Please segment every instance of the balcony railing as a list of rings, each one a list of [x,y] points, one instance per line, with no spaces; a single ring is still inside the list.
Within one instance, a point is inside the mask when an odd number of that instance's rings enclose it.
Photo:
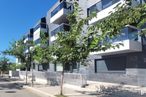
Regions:
[[[59,25],[63,23],[67,23],[68,21],[67,17],[66,19],[67,15],[67,14],[71,13],[73,11],[73,7],[71,3],[65,2],[61,2],[51,13],[50,23],[59,24]]]
[[[38,39],[34,41],[35,45],[39,44],[41,40],[39,39],[41,38]]]
[[[33,40],[33,35],[29,34],[23,37],[23,38],[25,44],[28,40],[29,41]]]
[[[63,8],[69,10],[73,9],[72,8],[72,6],[71,8],[72,4],[67,2],[63,2],[59,4],[51,13],[51,17],[52,17]]]
[[[138,37],[138,30],[136,29],[131,28],[127,27],[123,29],[120,34],[115,37],[116,38],[111,39],[107,39],[108,41],[112,43],[115,42],[127,40],[138,41],[139,40]]]
[[[71,8],[72,4],[67,2],[63,2],[59,4],[51,13],[51,17],[52,17],[57,13],[63,8],[71,11],[72,7]]]
[[[89,8],[88,9],[88,16],[89,16],[94,12],[98,13],[99,11],[103,10],[108,7],[120,1],[121,0],[102,0],[98,2]]]
[[[143,51],[142,50],[141,36],[140,38],[138,31],[139,33],[139,30],[135,28],[130,28],[133,26],[129,27],[131,26],[126,26],[128,27],[123,28],[120,34],[116,36],[113,38],[109,38],[107,34],[107,38],[103,41],[98,44],[98,45],[102,45],[101,46],[106,43],[109,43],[114,46],[115,45],[119,45],[119,47],[111,48],[108,49],[104,51],[94,52],[90,53],[92,54],[105,55],[119,54],[122,53],[137,52]],[[123,45],[120,45],[121,44]]]
[[[46,28],[46,24],[39,24],[34,28],[34,32],[39,28],[44,28],[45,29]]]
[[[51,36],[54,36],[58,33],[64,31],[69,31],[70,27],[69,25],[62,23],[64,24],[62,24],[54,30],[52,31],[51,32]]]

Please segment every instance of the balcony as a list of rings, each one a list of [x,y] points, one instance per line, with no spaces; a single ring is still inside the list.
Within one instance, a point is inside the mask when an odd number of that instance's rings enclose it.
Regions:
[[[27,37],[24,39],[24,43],[26,43],[28,41],[32,41],[33,39],[33,37]]]
[[[52,31],[51,32],[51,36],[50,41],[52,42],[57,39],[56,38],[57,33],[64,31],[69,31],[70,27],[68,24],[63,24],[65,23],[62,24],[58,27]]]
[[[103,55],[111,55],[116,54],[127,53],[134,52],[138,52],[142,51],[142,47],[141,38],[138,34],[138,30],[133,28],[127,27],[123,29],[120,35],[117,36],[113,39],[107,39],[107,41],[111,43],[113,45],[115,45],[120,43],[123,45],[119,45],[119,48],[115,47],[117,48],[111,48],[104,51],[94,52],[90,53],[92,56],[92,54]]]
[[[124,0],[102,0],[98,2],[89,8],[87,9],[88,15],[89,17],[93,12],[97,13],[96,16],[97,17],[95,17],[89,21],[88,20],[88,24],[93,24],[97,22],[97,21],[102,19],[108,16],[109,16],[111,11],[114,11],[114,9],[119,3],[122,4],[124,3]]]
[[[47,27],[45,23],[42,23],[38,24],[38,25],[34,27],[34,32],[40,28],[46,29]]]
[[[67,21],[66,17],[67,15],[68,14],[73,10],[73,7],[71,3],[64,2],[60,3],[51,13],[51,16],[50,23],[59,24],[68,22]]]
[[[23,39],[24,39],[24,43],[26,43],[28,41],[32,41],[33,39],[33,29],[30,29],[30,30],[29,34],[25,35]]]
[[[39,39],[40,37],[40,33],[43,32],[47,32],[47,28],[46,24],[45,24],[41,23],[43,24],[38,24],[34,29],[33,37],[33,41],[35,41]]]

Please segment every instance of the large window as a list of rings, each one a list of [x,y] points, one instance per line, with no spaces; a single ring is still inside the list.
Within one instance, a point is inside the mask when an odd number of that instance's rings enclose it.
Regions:
[[[146,45],[146,36],[145,34],[142,38],[143,39],[142,42],[143,40],[143,45]]]
[[[88,9],[88,15],[90,15],[94,13],[95,11],[96,13],[102,10],[102,4],[103,3],[99,2],[89,8]]]
[[[88,9],[88,16],[90,16],[93,12],[97,12],[96,13],[114,4],[118,2],[119,1],[121,0],[100,0],[102,1],[98,2],[89,8]]]
[[[102,0],[102,8],[104,9],[110,6],[111,4],[112,6],[112,0]]]
[[[125,71],[126,67],[126,57],[125,56],[121,56],[119,57],[111,57],[100,59],[96,59],[95,62],[95,71],[96,73],[103,72],[118,72]]]

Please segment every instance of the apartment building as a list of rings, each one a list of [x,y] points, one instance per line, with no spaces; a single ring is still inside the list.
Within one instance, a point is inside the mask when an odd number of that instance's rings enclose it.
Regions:
[[[49,28],[50,44],[50,45],[56,40],[56,36],[58,32],[64,31],[68,31],[70,29],[67,18],[67,15],[73,11],[73,6],[72,2],[75,0],[58,0],[58,2],[56,2],[56,4],[48,11],[47,16],[47,23]],[[89,5],[90,7],[93,3],[91,2],[95,2],[98,0],[84,0],[84,2],[83,2],[80,0],[78,0],[79,5],[83,11],[82,10],[83,15],[80,17],[87,17],[87,9]],[[65,70],[66,72],[70,72],[71,70],[71,72],[76,71],[77,73],[78,66],[79,68],[78,64],[73,64],[75,65],[69,65],[65,66]],[[58,71],[62,70],[62,66],[60,65],[51,64],[50,66],[52,66],[51,72],[52,71]]]
[[[146,77],[145,78],[146,72],[146,37],[139,36],[139,34],[138,34],[140,30],[133,26],[129,25],[125,25],[125,26],[122,30],[121,34],[116,37],[114,38],[116,39],[110,39],[109,41],[114,44],[116,43],[120,43],[124,44],[122,45],[118,48],[113,49],[109,49],[105,51],[93,52],[91,52],[88,58],[87,66],[83,66],[79,64],[78,64],[71,66],[68,65],[65,67],[66,71],[70,71],[74,72],[83,73],[87,75],[87,79],[91,81],[108,82],[113,83],[117,83],[135,85],[146,86],[146,81],[145,83]],[[26,40],[30,39],[34,41],[36,45],[38,45],[40,41],[40,32],[48,32],[49,34],[49,45],[51,45],[56,39],[56,34],[61,31],[68,31],[70,28],[67,18],[66,18],[69,13],[73,11],[73,6],[72,4],[73,0],[58,0],[47,13],[47,14],[46,18],[42,18],[36,25],[33,29],[33,34],[27,36],[31,36],[31,38],[27,38],[23,41],[28,41]],[[110,15],[109,12],[114,10],[114,9],[118,4],[122,4],[125,3],[125,0],[78,0],[79,5],[83,11],[83,15],[80,17],[85,17],[90,16],[93,11],[97,12],[97,17],[94,18],[89,21],[87,26],[92,25],[96,23],[100,20]],[[44,67],[40,64],[35,63],[35,69],[38,70],[43,70],[56,71],[60,71],[62,70],[62,66],[58,64],[48,63],[48,67]],[[139,4],[144,3],[146,2],[145,0],[132,0],[132,6],[135,6]],[[145,28],[146,24],[142,27]]]
[[[89,70],[88,68],[88,73],[91,75],[89,79],[105,82],[110,82],[130,84],[137,85],[146,85],[146,84],[144,81],[146,77],[143,76],[146,74],[145,70],[146,68],[146,50],[145,37],[143,37],[139,36],[139,29],[129,25],[125,25],[125,28],[122,29],[121,34],[116,37],[114,38],[116,39],[112,39],[108,40],[113,44],[120,43],[124,44],[118,48],[112,49],[112,48],[105,51],[96,52],[92,52],[90,55],[91,59],[89,63],[90,63]],[[114,10],[114,8],[117,4],[121,3],[121,4],[125,2],[124,0],[102,0],[94,4],[90,7],[88,9],[88,14],[89,16],[91,12],[96,10],[97,12],[97,18],[94,18],[90,21],[89,22],[90,25],[95,23],[101,19],[102,19],[108,16],[110,11]],[[132,0],[132,6],[135,6],[141,3],[144,3],[144,1],[138,0]]]
[[[79,72],[83,72],[90,76],[88,76],[88,80],[97,81],[107,82],[116,83],[130,84],[137,85],[146,85],[145,81],[146,77],[143,76],[146,74],[146,38],[138,35],[139,31],[136,27],[128,25],[125,25],[125,28],[122,29],[121,35],[120,35],[114,39],[108,40],[114,44],[115,43],[122,43],[123,45],[118,48],[113,49],[109,49],[105,51],[95,52],[91,52],[89,56],[88,63],[88,67],[80,66]],[[50,44],[56,39],[55,36],[58,32],[65,30],[65,31],[69,30],[69,26],[66,17],[73,9],[72,4],[72,0],[60,0],[48,11],[47,16],[47,23],[49,28],[50,40]],[[86,17],[91,15],[90,14],[94,11],[98,12],[97,13],[97,17],[94,18],[89,21],[89,25],[93,25],[99,21],[99,20],[103,19],[108,16],[110,11],[113,11],[117,4],[121,4],[125,3],[125,0],[84,0],[84,3],[82,0],[78,0],[79,4],[79,6],[83,9],[83,13],[82,17]],[[142,3],[145,3],[145,0],[132,0],[132,6],[135,6]],[[58,69],[55,65],[51,64],[52,68],[56,71]],[[76,70],[78,66],[74,66],[76,67],[68,67],[68,69],[71,68]]]
[[[35,47],[40,45],[41,39],[41,33],[44,33],[48,38],[48,28],[46,22],[46,17],[44,17],[40,19],[33,28],[30,29],[28,33],[24,36],[24,42],[26,46],[25,54],[27,54],[25,55],[29,54],[29,50],[33,50],[34,47],[35,49]],[[30,60],[32,61],[30,65],[29,63],[29,69],[32,68],[35,70],[40,71],[47,70],[49,67],[49,63],[45,65],[40,64],[37,62]],[[33,41],[34,42],[34,46],[27,44],[28,41]],[[48,43],[49,45],[49,41],[48,39]]]

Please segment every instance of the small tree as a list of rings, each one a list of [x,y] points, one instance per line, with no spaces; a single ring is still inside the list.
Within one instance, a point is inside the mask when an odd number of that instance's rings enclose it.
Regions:
[[[9,68],[9,59],[5,57],[1,57],[0,60],[0,68],[1,74],[2,76],[4,72],[8,72]]]
[[[14,56],[14,57],[18,58],[21,62],[21,64],[25,64],[26,76],[26,85],[27,83],[27,78],[28,74],[27,73],[29,66],[28,65],[29,61],[26,57],[26,52],[25,54],[26,46],[23,39],[19,39],[21,40],[15,41],[12,43],[11,42],[10,48],[5,50],[4,52],[3,50],[3,54],[8,55]]]
[[[16,71],[16,69],[20,69],[20,70],[25,68],[25,65],[23,64],[11,63],[9,65],[9,69],[13,71]]]
[[[88,26],[88,29],[83,30],[88,20],[92,19],[94,17],[94,13],[92,17],[83,18],[79,17],[82,15],[79,13],[83,11],[79,8],[77,1],[73,3],[74,7],[74,11],[70,14],[68,15],[68,19],[70,27],[70,30],[68,31],[59,32],[58,35],[57,39],[53,45],[53,54],[55,57],[57,62],[62,64],[63,68],[61,79],[61,89],[60,94],[63,95],[63,90],[64,72],[64,68],[66,64],[71,64],[74,62],[82,62],[86,59],[89,54],[89,52],[93,52],[96,51],[96,52],[100,51],[104,51],[110,48],[120,47],[118,46],[123,44],[118,44],[114,45],[106,39],[111,39],[115,37],[119,34],[120,34],[122,28],[126,26],[125,25],[129,24],[133,24],[138,21],[136,20],[141,18],[144,22],[143,15],[145,18],[145,14],[141,12],[145,10],[145,6],[141,5],[144,9],[136,9],[139,10],[135,12],[132,10],[136,10],[128,5],[132,3],[130,1],[126,1],[126,4],[122,5],[116,7],[114,12],[111,12],[109,16],[93,25]],[[130,16],[128,12],[132,13],[130,14]],[[139,21],[140,24],[142,22],[140,21]],[[85,31],[86,33],[86,34],[84,33]]]
[[[49,64],[49,63],[52,59],[51,52],[51,50],[49,46],[49,38],[48,33],[42,32],[41,31],[40,45],[39,45],[35,47],[34,48],[34,53],[33,57],[34,61],[39,63],[40,64],[44,65]]]
[[[79,7],[78,3],[75,1],[73,4],[74,8],[73,12],[67,16],[68,22],[69,20],[70,30],[68,31],[59,32],[56,39],[54,44],[52,44],[53,51],[53,55],[57,63],[61,63],[63,68],[61,75],[61,86],[60,95],[63,95],[63,91],[64,75],[64,71],[65,65],[71,65],[69,64],[76,65],[73,63],[82,62],[88,56],[89,52],[89,51],[87,47],[88,40],[87,42],[84,38],[84,33],[86,29],[84,29],[85,26],[89,18],[80,18],[82,10]]]

